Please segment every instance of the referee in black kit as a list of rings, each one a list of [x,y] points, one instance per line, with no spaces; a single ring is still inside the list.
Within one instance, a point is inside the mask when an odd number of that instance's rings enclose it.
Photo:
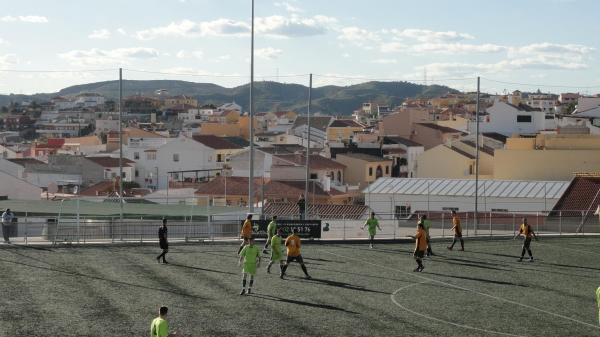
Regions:
[[[162,262],[165,264],[169,264],[166,260],[166,255],[168,252],[168,238],[167,219],[163,217],[162,222],[162,226],[159,227],[158,232],[159,241],[159,245],[162,250],[162,253],[156,257],[157,260],[160,264],[160,259],[162,256]]]

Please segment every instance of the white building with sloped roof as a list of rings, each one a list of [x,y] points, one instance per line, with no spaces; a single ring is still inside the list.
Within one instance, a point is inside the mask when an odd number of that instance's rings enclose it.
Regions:
[[[399,218],[407,218],[418,212],[441,212],[455,210],[459,212],[473,212],[475,208],[475,179],[406,178],[380,178],[363,191],[365,204],[378,214],[392,214]],[[478,186],[478,211],[485,212],[524,212],[532,214],[551,210],[569,186],[569,181],[525,181],[480,179]]]

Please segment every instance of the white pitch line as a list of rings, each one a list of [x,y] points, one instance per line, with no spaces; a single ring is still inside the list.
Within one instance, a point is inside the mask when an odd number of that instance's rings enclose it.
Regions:
[[[521,306],[529,309],[537,311],[566,320],[600,330],[600,326],[581,321],[573,318],[556,313],[548,311],[522,303],[492,295],[456,285],[417,274],[419,273],[408,272],[386,266],[373,263],[368,261],[333,253],[325,250],[323,251],[332,255],[348,259],[351,259],[382,268],[410,275],[424,280],[441,284],[461,290],[470,292],[499,301]]]
[[[456,323],[438,318],[418,312],[417,312],[406,307],[401,304],[395,299],[395,295],[401,291],[416,286],[424,284],[430,281],[422,281],[422,282],[410,284],[406,286],[399,288],[393,292],[390,296],[391,299],[394,304],[404,310],[418,316],[425,318],[429,320],[436,321],[442,323],[447,324],[466,329],[478,331],[487,333],[500,335],[521,337],[525,337],[525,336],[496,331],[484,329],[462,324]]]

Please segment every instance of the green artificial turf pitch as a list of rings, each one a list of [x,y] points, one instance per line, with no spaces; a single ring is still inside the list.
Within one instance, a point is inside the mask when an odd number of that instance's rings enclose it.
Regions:
[[[433,242],[433,249],[437,256],[425,259],[424,273],[414,273],[413,244],[377,244],[372,250],[365,244],[305,244],[302,252],[313,280],[304,280],[298,264],[290,265],[286,280],[280,280],[277,273],[266,274],[263,263],[257,275],[252,296],[239,296],[241,278],[236,255],[237,245],[172,245],[168,265],[157,264],[155,258],[160,250],[153,246],[53,248],[2,246],[0,250],[0,336],[148,336],[150,323],[160,305],[168,305],[170,325],[189,336],[485,336],[501,335],[536,336],[600,336],[595,290],[600,284],[600,238],[544,238],[531,244],[536,262],[518,262],[520,240],[466,241],[466,252],[446,251],[446,242]]]

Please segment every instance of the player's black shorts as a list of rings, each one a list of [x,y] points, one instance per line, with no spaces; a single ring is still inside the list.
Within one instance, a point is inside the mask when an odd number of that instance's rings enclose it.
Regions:
[[[164,240],[160,240],[159,243],[160,248],[164,250],[167,250],[168,248],[168,241]]]
[[[297,255],[299,256],[287,256],[286,263],[294,262],[295,261],[301,264],[303,264],[303,259],[301,255]]]
[[[417,250],[416,250],[413,255],[416,258],[423,258],[425,254],[425,251]]]
[[[529,249],[531,241],[532,241],[532,238],[530,237],[526,237],[523,242],[523,248],[528,249]]]
[[[458,232],[454,234],[454,237],[457,238],[462,238],[462,233],[460,232]]]

